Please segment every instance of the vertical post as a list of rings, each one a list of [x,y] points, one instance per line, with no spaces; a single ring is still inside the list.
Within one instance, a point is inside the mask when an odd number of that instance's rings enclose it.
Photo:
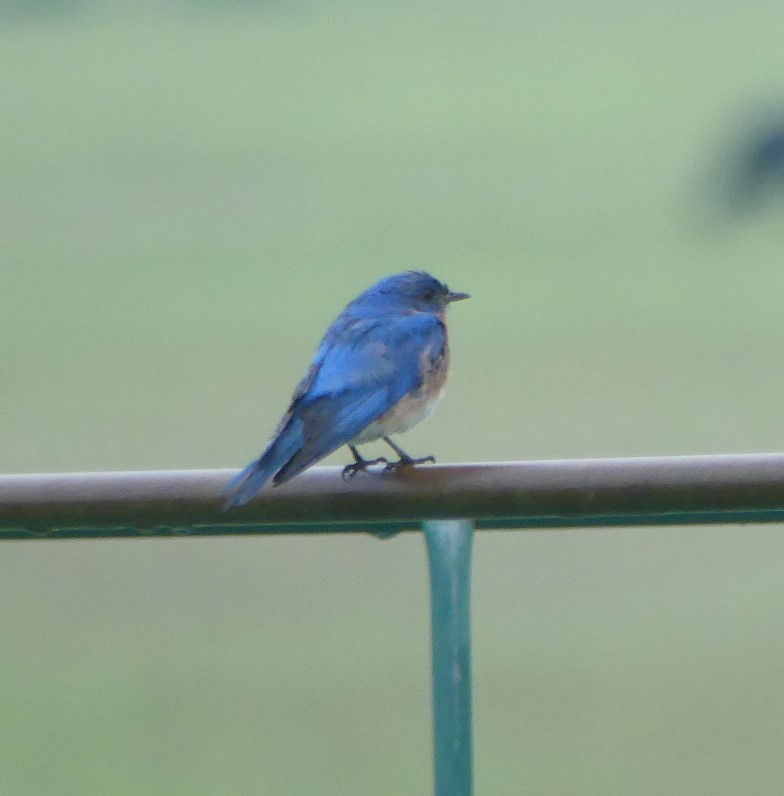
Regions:
[[[431,595],[433,708],[434,742],[434,796],[470,796],[472,792],[472,737],[470,645],[470,564],[473,523],[469,520],[441,520],[422,523],[428,551]]]

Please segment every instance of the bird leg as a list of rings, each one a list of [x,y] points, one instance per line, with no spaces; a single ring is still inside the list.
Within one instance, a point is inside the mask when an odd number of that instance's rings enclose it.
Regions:
[[[380,457],[370,460],[364,459],[360,454],[356,447],[348,442],[348,446],[354,456],[355,462],[345,466],[342,472],[342,477],[345,482],[354,477],[357,473],[365,470],[372,465],[383,463],[389,466],[389,461],[384,457]]]
[[[399,467],[420,464],[428,462],[434,463],[437,461],[433,455],[420,458],[412,458],[401,448],[388,437],[381,437],[395,452],[399,456],[399,460],[394,462],[388,462],[385,468],[385,472],[397,470]]]

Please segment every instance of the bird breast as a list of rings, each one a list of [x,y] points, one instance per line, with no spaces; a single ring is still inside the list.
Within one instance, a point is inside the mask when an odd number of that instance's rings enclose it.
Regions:
[[[421,385],[416,389],[408,393],[375,421],[370,424],[354,438],[353,442],[359,444],[369,442],[382,437],[405,432],[429,416],[440,402],[443,396],[449,361],[449,350],[445,345],[444,349],[434,362],[429,361],[429,351],[423,352],[422,360],[424,373]]]

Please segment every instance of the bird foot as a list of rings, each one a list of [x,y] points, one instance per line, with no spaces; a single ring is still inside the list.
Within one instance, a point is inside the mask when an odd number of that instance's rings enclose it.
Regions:
[[[421,457],[422,458],[402,457],[399,460],[387,463],[384,469],[384,473],[394,472],[403,467],[411,466],[426,463],[436,463],[436,458],[432,455]]]
[[[390,463],[385,457],[378,457],[372,460],[360,459],[351,464],[344,466],[342,473],[342,479],[345,481],[351,480],[356,474],[365,470],[374,465],[384,463],[388,468]]]

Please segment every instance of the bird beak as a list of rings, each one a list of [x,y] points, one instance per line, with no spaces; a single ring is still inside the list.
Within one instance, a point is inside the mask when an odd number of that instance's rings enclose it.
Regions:
[[[470,296],[468,293],[454,292],[449,292],[445,298],[447,303],[463,300],[470,298]]]

